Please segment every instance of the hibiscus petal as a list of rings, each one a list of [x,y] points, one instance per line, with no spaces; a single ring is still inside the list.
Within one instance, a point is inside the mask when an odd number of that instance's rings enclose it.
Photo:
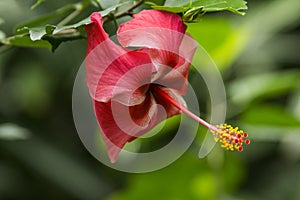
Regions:
[[[158,69],[156,73],[152,78],[152,82],[163,86],[177,90],[179,94],[183,95],[186,93],[188,82],[187,77],[188,79],[188,75],[190,63],[185,59],[173,53],[160,50],[151,49],[151,52],[157,52],[155,53],[150,54],[153,61],[156,66],[158,66]]]
[[[153,88],[152,89],[152,93],[154,97],[155,101],[155,106],[152,106],[154,111],[153,116],[151,119],[147,128],[139,132],[134,136],[139,137],[147,132],[156,126],[156,125],[170,117],[180,114],[182,112],[178,108],[171,104],[170,103],[167,99],[161,96],[154,92]],[[182,96],[177,93],[177,91],[169,88],[159,86],[154,84],[150,86],[153,87],[158,87],[162,90],[181,105],[185,107],[187,107],[186,103]]]
[[[118,39],[120,43],[124,46],[146,47],[149,48],[165,49],[166,46],[168,51],[178,51],[181,41],[186,29],[186,25],[184,25],[180,17],[176,14],[171,13],[162,11],[154,10],[145,10],[135,15],[133,19],[125,23],[121,24],[118,30]]]
[[[115,120],[114,120],[111,108],[111,102],[104,103],[102,102],[94,101],[94,107],[96,115],[101,131],[106,147],[108,154],[109,158],[113,164],[117,159],[118,154],[126,143],[128,141],[129,141],[132,136],[125,133],[118,127]]]
[[[91,24],[85,26],[88,37],[88,41],[87,56],[85,61],[87,78],[87,85],[91,96],[94,100],[102,102],[107,102],[112,99],[122,102],[127,105],[133,105],[141,103],[144,99],[144,94],[147,88],[143,87],[141,89],[142,84],[150,83],[152,66],[145,66],[152,62],[146,53],[139,51],[129,51],[117,45],[109,39],[109,37],[102,27],[103,23],[101,15],[97,12],[91,15]],[[120,85],[118,83],[121,78]],[[127,72],[131,75],[126,75]],[[129,96],[131,96],[129,103]]]
[[[170,86],[181,94],[185,94],[187,87],[187,78],[189,67],[198,44],[189,35],[185,34],[186,27],[179,16],[177,14],[161,11],[151,10],[147,10],[139,13],[140,14],[134,15],[133,19],[121,25],[118,31],[118,38],[120,43],[124,46],[144,47],[144,51],[149,54],[155,67],[156,75],[153,80],[160,79],[160,83],[168,83],[168,87]],[[173,70],[166,70],[166,67],[173,68]],[[181,78],[185,76],[185,80]]]
[[[95,111],[97,118],[107,149],[109,157],[111,162],[115,162],[119,153],[126,143],[135,139],[140,135],[145,133],[153,127],[149,127],[150,121],[155,118],[156,109],[155,105],[155,101],[152,95],[147,95],[144,101],[139,105],[128,107],[116,102],[111,101],[106,103],[94,101],[94,105]]]
[[[112,41],[109,38],[108,34],[104,30],[102,26],[103,24],[103,20],[99,12],[94,12],[90,18],[92,23],[85,26],[85,29],[87,33],[88,46],[87,49],[87,55],[85,60],[86,70],[86,76],[87,84],[91,97],[96,100],[95,95],[99,80],[101,76],[107,67],[117,58],[122,55],[128,53],[125,49],[117,45]]]
[[[111,101],[106,103],[94,101],[94,105],[95,111],[100,128],[105,142],[109,157],[111,162],[115,162],[121,150],[127,142],[129,142],[146,133],[159,123],[164,120],[168,118],[181,113],[181,111],[177,108],[168,102],[168,100],[156,94],[148,93],[145,99],[141,104],[133,106],[126,106],[117,102]],[[186,107],[186,104],[182,97],[174,90],[167,88],[161,87],[156,85],[150,87],[158,87],[165,92],[172,98],[182,105]]]
[[[102,73],[96,90],[95,99],[102,102],[107,102],[111,100],[117,101],[125,105],[131,106],[139,104],[143,101],[149,85],[151,81],[152,71],[152,65],[148,55],[144,53],[132,51],[123,55],[118,58]]]

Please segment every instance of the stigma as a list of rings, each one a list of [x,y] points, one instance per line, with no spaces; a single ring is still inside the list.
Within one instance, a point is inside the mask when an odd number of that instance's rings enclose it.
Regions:
[[[244,132],[243,130],[239,130],[238,126],[234,128],[230,125],[224,124],[222,124],[220,125],[215,126],[215,129],[210,129],[214,137],[215,141],[221,143],[221,147],[232,151],[234,150],[243,151],[243,145],[246,144],[246,145],[250,144],[250,140],[245,138],[249,137],[248,136],[248,133]]]

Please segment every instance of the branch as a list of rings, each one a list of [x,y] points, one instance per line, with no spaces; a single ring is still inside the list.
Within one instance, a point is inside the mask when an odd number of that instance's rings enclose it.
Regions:
[[[138,2],[132,5],[125,10],[122,11],[115,14],[113,18],[110,14],[104,17],[104,22],[106,22],[120,18],[125,16],[128,15],[132,16],[132,13],[134,9],[135,9],[144,3],[144,0],[139,0]],[[73,40],[78,39],[83,37],[78,37],[78,34],[80,34],[78,30],[74,28],[70,28],[72,29],[67,29],[59,32],[53,35],[47,35],[48,40],[48,42],[51,38],[55,40],[55,38],[62,36],[68,40]],[[60,25],[63,25],[67,23],[79,14],[78,9],[77,9],[61,22],[60,21]],[[5,48],[3,47],[9,45],[7,44],[6,44],[0,41],[0,47]]]
[[[143,4],[144,2],[144,0],[140,0],[140,1],[130,7],[126,10],[122,12],[118,13],[115,14],[115,17],[118,18],[128,15],[132,15],[132,11],[136,8]]]

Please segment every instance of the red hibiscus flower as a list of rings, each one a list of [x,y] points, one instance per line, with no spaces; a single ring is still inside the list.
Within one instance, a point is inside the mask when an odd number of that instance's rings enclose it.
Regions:
[[[91,24],[85,26],[88,37],[88,44],[86,62],[87,84],[94,106],[95,112],[106,146],[111,162],[115,162],[120,151],[126,143],[131,141],[144,134],[160,122],[168,118],[183,112],[201,123],[212,131],[216,139],[220,141],[225,148],[242,150],[242,144],[250,142],[243,139],[248,136],[241,131],[225,125],[216,127],[207,123],[186,109],[185,100],[180,96],[186,93],[188,83],[187,78],[190,64],[197,46],[196,42],[185,33],[186,27],[179,15],[161,11],[147,10],[135,15],[133,19],[121,25],[118,31],[118,41],[122,45],[118,45],[112,41],[102,27],[103,21],[100,13],[92,13],[91,18]],[[128,49],[129,45],[138,49]]]

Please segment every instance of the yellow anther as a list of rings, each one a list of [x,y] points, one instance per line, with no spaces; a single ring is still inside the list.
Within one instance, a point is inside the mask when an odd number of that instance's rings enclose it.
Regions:
[[[215,141],[221,143],[221,147],[227,149],[227,150],[231,150],[233,151],[235,149],[239,151],[242,151],[243,149],[243,144],[249,144],[250,142],[250,140],[245,140],[245,138],[249,135],[242,130],[241,129],[240,131],[238,127],[233,128],[231,125],[224,124],[222,124],[215,127],[216,129],[211,131],[213,134]]]

